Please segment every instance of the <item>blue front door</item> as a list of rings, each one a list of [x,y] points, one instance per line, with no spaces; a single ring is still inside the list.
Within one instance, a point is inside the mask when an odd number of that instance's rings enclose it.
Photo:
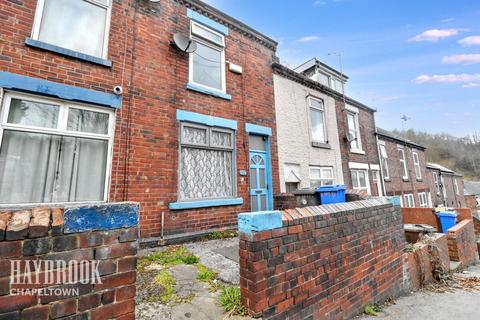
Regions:
[[[268,179],[268,174],[269,170],[268,165],[267,156],[266,152],[256,151],[250,151],[250,187],[251,209],[252,212],[259,211],[263,211],[270,210],[269,192]]]

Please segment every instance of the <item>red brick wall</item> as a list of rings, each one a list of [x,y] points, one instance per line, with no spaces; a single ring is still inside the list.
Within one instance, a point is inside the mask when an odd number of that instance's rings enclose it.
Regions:
[[[79,233],[64,233],[63,209],[40,208],[21,212],[0,212],[0,319],[31,319],[42,320],[55,319],[72,315],[77,319],[134,319],[135,304],[136,256],[138,245],[138,228],[115,229],[106,231],[90,231]],[[96,282],[92,284],[87,277],[80,276],[78,280],[72,284],[65,284],[65,280],[60,280],[56,270],[53,277],[54,283],[48,282],[43,263],[38,278],[35,274],[34,262],[46,260],[69,262],[75,260],[97,261],[101,283]],[[21,274],[26,276],[28,272],[23,268],[28,264],[31,269],[30,275],[34,284],[11,284],[11,262],[15,260],[21,260]],[[56,291],[47,294],[17,295],[9,290],[28,289],[71,289],[78,290],[78,295],[71,291],[65,295]],[[66,274],[70,268],[62,268],[60,274]],[[80,284],[80,279],[88,281]]]
[[[406,224],[427,224],[432,226],[436,228],[440,232],[442,231],[437,216],[432,208],[402,208],[403,222]]]
[[[471,209],[476,209],[478,205],[477,201],[477,197],[474,195],[466,195],[465,197],[464,195],[466,207],[470,208]]]
[[[251,234],[240,233],[240,283],[243,301],[252,315],[261,316],[265,319],[305,319],[311,317],[315,319],[342,319],[361,313],[366,303],[379,303],[388,297],[393,297],[399,294],[403,285],[403,251],[405,243],[401,213],[399,208],[378,200],[365,200],[351,203],[302,208],[283,211],[283,227]]]
[[[419,208],[419,202],[418,193],[430,191],[426,169],[426,164],[425,153],[421,150],[417,149],[413,149],[408,145],[406,146],[398,141],[379,136],[379,141],[385,144],[388,157],[388,164],[390,179],[385,181],[386,194],[392,196],[394,195],[399,196],[406,194],[414,194],[415,204]],[[403,175],[403,167],[399,159],[397,144],[404,146],[405,158],[407,163],[408,179],[404,180],[402,177]],[[413,160],[413,151],[417,152],[419,156],[421,171],[421,179],[416,178],[415,170]]]
[[[346,111],[344,109],[344,104],[343,100],[336,98],[336,110],[338,130],[340,141],[342,164],[344,178],[344,182],[348,189],[352,189],[351,175],[348,163],[350,162],[354,162],[370,164],[379,164],[379,160],[375,134],[375,125],[374,112],[358,106],[359,112],[359,122],[362,146],[363,150],[365,151],[365,155],[358,154],[350,152],[350,144],[344,139],[348,130]],[[372,195],[378,195],[377,186],[373,184],[373,176],[369,170],[369,178]]]
[[[111,183],[109,201],[137,201],[141,203],[141,238],[159,237],[161,233],[161,215],[165,211],[165,234],[169,235],[235,226],[237,212],[249,211],[250,206],[248,177],[240,176],[237,171],[248,170],[248,134],[244,131],[246,122],[272,127],[271,148],[274,195],[279,192],[275,118],[273,92],[273,77],[270,65],[275,57],[274,46],[245,33],[229,23],[229,34],[226,38],[226,60],[243,67],[243,75],[237,75],[226,70],[226,87],[233,100],[229,101],[186,90],[188,79],[188,56],[179,52],[170,45],[173,33],[189,34],[189,21],[186,7],[183,1],[168,0],[155,3],[147,1],[113,1],[108,58],[112,60],[113,67],[109,68],[29,47],[24,44],[25,38],[31,35],[36,4],[36,0],[2,1],[0,5],[0,22],[2,26],[0,57],[0,70],[109,93],[116,84],[124,87],[123,106],[117,113]],[[237,182],[238,196],[244,198],[244,205],[171,212],[168,208],[168,204],[177,200],[178,137],[179,127],[175,114],[178,109],[237,120],[238,128],[236,139]]]
[[[449,230],[447,234],[449,252],[450,260],[460,262],[462,267],[466,267],[471,265],[475,263],[477,256],[477,251],[475,234],[472,220],[464,220]]]
[[[190,22],[186,15],[186,7],[172,0],[152,4],[147,1],[138,2],[139,10],[137,17],[137,44],[135,48],[135,60],[133,81],[134,85],[131,107],[130,144],[128,156],[126,199],[140,202],[142,206],[142,217],[141,222],[142,238],[159,237],[161,228],[161,211],[165,212],[165,235],[201,231],[206,229],[231,227],[236,225],[237,213],[248,211],[250,207],[248,178],[237,174],[241,170],[249,170],[248,161],[248,135],[245,131],[245,122],[254,123],[272,128],[271,150],[274,194],[279,192],[277,151],[273,88],[273,74],[270,66],[274,59],[274,51],[248,37],[234,28],[230,28],[230,33],[226,38],[226,60],[243,67],[243,74],[239,75],[226,71],[226,92],[232,96],[232,100],[228,101],[184,89],[188,79],[188,56],[180,53],[169,45],[173,34],[179,32],[188,35]],[[179,125],[175,115],[177,109],[184,110],[231,119],[239,121],[236,141],[237,181],[238,196],[244,198],[244,205],[179,211],[174,213],[168,209],[168,204],[177,200],[178,139]],[[155,8],[156,13],[149,13],[149,8]]]

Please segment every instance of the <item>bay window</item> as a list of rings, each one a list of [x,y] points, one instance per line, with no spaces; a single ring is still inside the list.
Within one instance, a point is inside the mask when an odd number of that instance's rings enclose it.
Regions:
[[[5,97],[1,114],[0,137],[0,204],[53,203],[91,201],[105,201],[107,196],[111,151],[113,139],[114,112],[103,108],[79,105],[63,101],[46,99],[12,93],[7,93]]]
[[[325,118],[325,111],[324,104],[322,100],[313,98],[314,97],[309,97],[308,99],[310,110],[310,115],[312,135],[312,142],[327,143],[326,125]]]
[[[231,198],[236,195],[235,179],[236,165],[236,161],[234,157],[235,143],[235,132],[231,130],[186,122],[181,122],[180,149],[179,188],[178,193],[179,201],[189,201],[213,199]]]
[[[196,51],[190,54],[189,82],[207,89],[211,89],[225,93],[226,89],[225,78],[225,40],[223,35],[209,28],[194,21],[191,21],[191,36],[197,45]]]
[[[100,58],[106,58],[108,46],[108,39],[111,9],[111,0],[39,0],[37,6],[37,10],[32,34],[32,38],[49,44]]]

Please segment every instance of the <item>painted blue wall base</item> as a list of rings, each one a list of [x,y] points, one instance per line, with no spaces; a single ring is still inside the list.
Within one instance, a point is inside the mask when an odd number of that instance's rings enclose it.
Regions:
[[[25,38],[25,44],[31,47],[39,48],[40,49],[50,51],[66,56],[82,60],[107,67],[112,67],[112,60],[104,59],[93,56],[72,50],[64,48],[54,45],[40,41],[29,38]]]
[[[134,227],[139,224],[139,203],[127,202],[125,203],[110,203],[88,206],[70,207],[66,207],[64,211],[64,233],[73,233],[100,230],[109,230],[113,229]]]
[[[179,210],[199,208],[210,207],[222,206],[235,205],[243,205],[243,198],[233,198],[232,199],[228,199],[206,200],[196,201],[178,202],[170,203],[168,207],[172,210]]]
[[[227,100],[231,100],[232,99],[231,95],[214,90],[211,90],[195,84],[191,83],[187,83],[186,87],[187,89],[195,91],[212,96],[220,98]]]
[[[255,232],[259,232],[283,227],[281,211],[262,211],[260,212],[239,213],[238,218],[238,227],[239,231],[248,234]]]

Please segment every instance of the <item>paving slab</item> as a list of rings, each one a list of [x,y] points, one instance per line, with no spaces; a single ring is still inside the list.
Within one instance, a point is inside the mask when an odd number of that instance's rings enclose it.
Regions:
[[[458,289],[450,293],[437,293],[420,291],[408,296],[403,297],[397,300],[395,305],[387,306],[382,313],[374,317],[363,316],[359,318],[372,320],[376,319],[391,320],[423,320],[427,319],[444,320],[473,320],[480,319],[480,291],[466,291]],[[464,277],[480,277],[480,264],[467,269],[464,273],[457,274],[457,276]]]

